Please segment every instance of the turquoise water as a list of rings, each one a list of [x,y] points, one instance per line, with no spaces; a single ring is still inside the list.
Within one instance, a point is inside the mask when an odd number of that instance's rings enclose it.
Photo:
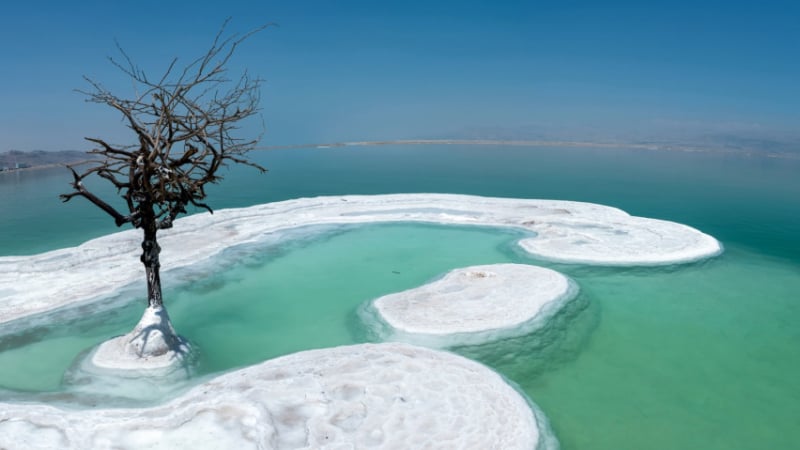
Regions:
[[[311,228],[303,235],[283,244],[234,248],[221,257],[228,269],[216,274],[205,268],[164,273],[169,314],[176,328],[200,349],[198,375],[230,369],[301,350],[364,342],[366,335],[356,315],[357,307],[363,302],[381,295],[418,286],[444,272],[463,265],[508,261],[515,234],[482,228],[460,228],[426,225],[391,224],[360,227]],[[40,327],[0,338],[0,369],[0,379],[0,387],[33,391],[56,391],[61,389],[61,378],[79,353],[113,336],[126,333],[140,316],[146,299],[136,291],[123,306],[88,318]]]
[[[763,159],[726,155],[558,148],[391,146],[387,147],[267,152],[256,155],[272,171],[264,176],[236,168],[211,195],[216,207],[241,206],[302,196],[356,193],[441,192],[590,201],[620,207],[634,214],[683,222],[717,236],[727,249],[721,257],[695,264],[657,268],[601,268],[544,263],[575,278],[583,292],[544,329],[532,335],[483,346],[455,349],[492,366],[517,384],[545,411],[564,449],[732,449],[793,448],[800,439],[800,295],[800,161]],[[176,327],[201,347],[200,371],[209,374],[300,349],[361,342],[368,338],[354,313],[359,303],[382,294],[416,286],[454,267],[508,261],[536,263],[513,249],[514,234],[494,230],[399,224],[316,231],[316,236],[284,243],[279,247],[232,249],[228,259],[242,261],[217,274],[167,273],[167,304]],[[69,179],[57,170],[0,175],[0,198],[6,206],[0,224],[0,254],[26,254],[78,243],[114,229],[109,219],[77,202],[62,206],[55,197]],[[112,335],[127,331],[137,319],[145,300],[134,295],[125,306],[105,313],[97,320],[47,326],[0,340],[0,387],[37,390],[59,390],[61,374],[77,353]],[[249,351],[235,351],[241,345],[249,345]]]

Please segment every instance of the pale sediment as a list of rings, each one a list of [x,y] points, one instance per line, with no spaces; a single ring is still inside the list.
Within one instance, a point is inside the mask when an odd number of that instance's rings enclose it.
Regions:
[[[497,373],[475,362],[449,353],[401,344],[360,344],[359,345],[296,353],[223,375],[197,386],[169,403],[146,409],[66,410],[47,405],[0,404],[0,448],[116,448],[235,448],[239,449],[340,448],[465,448],[542,449],[556,448],[557,444],[546,424],[522,395],[509,386]]]
[[[360,314],[380,340],[409,342],[434,347],[447,347],[461,345],[474,345],[504,338],[527,334],[535,330],[578,292],[577,285],[564,275],[546,268],[520,264],[496,264],[469,267],[453,270],[437,280],[419,287],[381,297],[364,306]]]

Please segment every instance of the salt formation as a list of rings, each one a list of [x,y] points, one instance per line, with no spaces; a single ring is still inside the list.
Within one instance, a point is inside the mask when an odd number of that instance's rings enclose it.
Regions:
[[[403,344],[389,343],[360,345],[296,353],[223,375],[198,386],[166,404],[147,409],[65,410],[49,405],[0,404],[0,448],[130,449],[221,448],[251,449],[417,448],[550,449],[558,446],[541,414],[495,372],[477,363],[453,354]]]
[[[340,448],[363,447],[398,448],[551,448],[556,445],[539,414],[497,374],[479,364],[451,354],[400,344],[364,345],[298,353],[226,374],[196,387],[167,403],[147,409],[63,410],[50,405],[0,403],[0,448]],[[713,237],[676,223],[630,216],[617,208],[578,202],[507,199],[438,194],[401,194],[395,195],[306,198],[179,218],[172,229],[162,231],[162,266],[169,271],[201,266],[231,246],[262,242],[269,237],[319,225],[345,225],[388,222],[420,222],[514,228],[530,233],[519,244],[535,257],[565,262],[607,265],[648,265],[690,262],[719,254],[723,248]],[[0,257],[0,321],[6,331],[56,319],[56,314],[86,314],[143,280],[138,254],[140,237],[135,229],[97,238],[75,247],[29,256]],[[129,363],[111,356],[118,351],[130,355],[154,343],[165,352],[144,367],[171,370],[184,345],[169,327],[158,327],[158,314],[154,311],[143,319],[139,331],[152,327],[156,341],[144,342],[134,334],[106,343],[91,357],[91,367],[116,368]]]
[[[609,217],[601,221],[582,218],[565,218],[540,224],[534,227],[538,236],[521,240],[519,245],[531,254],[553,261],[569,263],[616,266],[650,266],[685,263],[716,255],[722,251],[721,245],[713,238],[685,225],[661,220],[628,216],[616,218]]]
[[[374,330],[380,340],[396,340],[436,347],[443,347],[468,344],[473,345],[508,337],[527,334],[539,327],[567,301],[577,294],[577,286],[564,275],[546,268],[520,264],[495,264],[456,269],[437,280],[420,287],[380,297],[369,304],[362,310],[361,315]]]
[[[191,353],[190,344],[186,340],[175,333],[166,311],[162,306],[146,308],[141,320],[130,333],[112,339],[101,344],[92,355],[90,362],[99,368],[111,369],[169,371],[185,364]]]
[[[203,263],[228,247],[261,241],[270,233],[286,232],[307,226],[388,222],[420,222],[513,228],[530,232],[531,236],[520,241],[520,246],[536,257],[570,263],[606,265],[651,265],[685,263],[717,255],[723,250],[716,239],[690,227],[667,221],[634,217],[618,209],[595,204],[564,201],[509,199],[443,194],[398,194],[394,195],[325,197],[291,200],[239,209],[219,210],[212,215],[204,213],[178,219],[173,229],[162,231],[162,268],[172,270]],[[30,256],[0,257],[0,323],[66,306],[92,302],[109,296],[109,288],[116,289],[143,279],[137,253],[140,238],[134,229],[97,238],[78,246]]]
[[[193,373],[197,355],[188,341],[175,333],[165,309],[160,307],[147,307],[141,319],[131,332],[104,342],[88,353],[79,355],[62,379],[62,383],[72,391],[116,398],[125,398],[136,401],[155,401],[186,388]]]

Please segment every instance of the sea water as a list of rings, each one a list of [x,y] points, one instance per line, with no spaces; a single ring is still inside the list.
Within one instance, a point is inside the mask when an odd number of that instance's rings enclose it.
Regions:
[[[213,207],[235,207],[302,196],[359,193],[420,192],[456,192],[482,195],[591,201],[619,207],[633,214],[682,222],[716,236],[727,248],[722,256],[695,264],[650,268],[608,268],[546,263],[526,257],[512,245],[519,236],[490,229],[399,224],[317,230],[277,246],[235,250],[222,272],[205,275],[164,271],[167,305],[177,329],[201,348],[200,372],[210,374],[298,350],[359,342],[368,339],[355,314],[358,304],[386,293],[417,286],[455,267],[500,262],[520,262],[546,265],[570,276],[581,286],[581,295],[543,329],[530,336],[455,351],[488,364],[519,385],[546,413],[564,449],[677,448],[731,449],[792,448],[800,438],[800,310],[800,161],[737,155],[592,149],[493,147],[390,146],[369,148],[307,149],[255,154],[272,172],[262,176],[237,167],[209,196]],[[78,198],[62,206],[56,196],[67,188],[68,176],[56,170],[0,175],[0,197],[4,205],[0,227],[0,254],[28,254],[78,243],[114,230],[111,220]],[[63,371],[77,354],[111,336],[130,330],[145,303],[142,293],[96,319],[37,327],[0,341],[0,384],[17,396],[19,390],[59,390]]]
[[[199,349],[197,375],[227,370],[302,350],[363,342],[367,338],[355,314],[360,303],[385,294],[418,286],[443,273],[459,266],[508,261],[514,237],[522,234],[475,227],[468,228],[413,224],[382,224],[365,226],[328,227],[309,227],[293,233],[283,242],[233,248],[217,257],[218,263],[177,271],[164,270],[165,298],[173,325]],[[62,389],[61,379],[79,353],[113,336],[126,333],[141,315],[145,291],[133,291],[122,307],[59,323],[35,326],[0,337],[0,388],[34,391],[57,391]]]

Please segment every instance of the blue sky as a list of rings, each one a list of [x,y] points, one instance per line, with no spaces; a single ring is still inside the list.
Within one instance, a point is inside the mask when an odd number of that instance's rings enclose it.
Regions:
[[[279,24],[248,41],[233,61],[231,69],[245,68],[265,79],[261,102],[267,130],[263,145],[351,140],[451,137],[499,137],[621,140],[752,139],[800,141],[800,86],[800,7],[793,2],[741,2],[673,1],[669,2],[481,1],[266,1],[260,2],[176,1],[62,2],[33,0],[5,5],[0,20],[0,149],[87,149],[83,136],[97,136],[124,143],[127,135],[113,111],[87,102],[73,89],[86,87],[83,74],[125,91],[126,79],[105,58],[116,55],[115,38],[148,73],[158,75],[174,55],[185,60],[203,53],[225,17],[232,17],[230,30],[242,32],[269,21]]]

